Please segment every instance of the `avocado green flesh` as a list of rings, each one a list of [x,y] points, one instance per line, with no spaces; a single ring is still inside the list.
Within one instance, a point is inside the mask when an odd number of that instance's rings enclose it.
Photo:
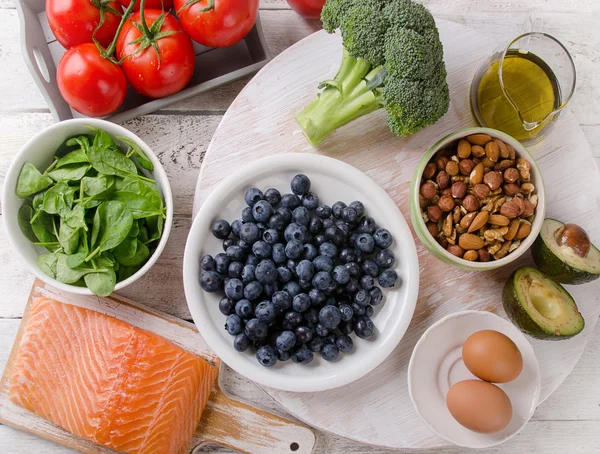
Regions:
[[[521,330],[535,338],[560,340],[571,337],[582,331],[584,327],[584,321],[574,301],[567,291],[559,284],[546,277],[536,269],[532,267],[523,267],[518,269],[511,275],[504,288],[503,297],[504,308],[511,319]]]
[[[532,255],[536,264],[541,271],[559,283],[568,284],[580,284],[592,281],[600,277],[600,252],[596,247],[592,245],[588,254],[586,257],[580,257],[568,246],[559,245],[555,239],[555,232],[564,225],[562,222],[551,219],[545,219],[541,230],[532,247]]]

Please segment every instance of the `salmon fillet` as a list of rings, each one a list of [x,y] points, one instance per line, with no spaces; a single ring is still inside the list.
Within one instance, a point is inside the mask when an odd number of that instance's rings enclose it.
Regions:
[[[39,297],[32,304],[31,314],[23,334],[10,383],[9,397],[11,401],[77,435],[115,450],[128,453],[184,453],[199,422],[217,375],[216,367],[159,336],[98,312]]]

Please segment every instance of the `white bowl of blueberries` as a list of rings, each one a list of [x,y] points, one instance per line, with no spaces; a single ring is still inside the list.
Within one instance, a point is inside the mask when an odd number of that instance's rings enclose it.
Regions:
[[[418,290],[418,261],[414,241],[404,217],[386,192],[361,171],[336,159],[314,154],[284,154],[253,162],[224,180],[210,195],[196,216],[187,241],[184,258],[184,281],[187,303],[200,333],[217,355],[234,370],[265,386],[294,392],[316,392],[345,385],[367,374],[390,355],[405,333],[414,312]]]

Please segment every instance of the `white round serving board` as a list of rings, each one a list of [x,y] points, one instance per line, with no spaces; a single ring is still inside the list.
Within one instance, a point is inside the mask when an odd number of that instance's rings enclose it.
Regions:
[[[408,193],[413,171],[425,151],[440,138],[456,130],[475,125],[469,106],[469,89],[472,78],[480,63],[498,44],[469,28],[447,21],[437,21],[445,53],[451,97],[449,112],[437,123],[404,140],[392,135],[388,129],[384,110],[364,117],[337,131],[316,150],[309,145],[293,117],[316,96],[318,82],[334,76],[341,58],[340,37],[320,31],[299,42],[275,58],[252,79],[232,104],[218,128],[206,153],[197,186],[194,213],[213,189],[232,172],[259,158],[279,153],[320,152],[344,161],[362,170],[386,190],[408,220]],[[501,290],[508,275],[517,267],[531,262],[530,254],[525,254],[516,263],[495,271],[477,273],[460,271],[442,263],[427,252],[415,236],[421,270],[419,299],[411,325],[399,345],[385,362],[363,378],[342,388],[316,393],[292,393],[265,388],[266,392],[297,418],[320,429],[366,443],[395,448],[429,448],[448,444],[428,429],[414,411],[407,391],[407,368],[413,347],[428,326],[450,313],[468,309],[491,311],[505,317],[501,301]],[[600,175],[583,132],[571,112],[566,110],[545,141],[530,148],[542,170],[547,190],[547,216],[579,224],[585,227],[595,244],[600,244]],[[575,366],[598,319],[600,312],[600,279],[591,284],[568,287],[586,321],[585,331],[573,339],[557,342],[530,340],[540,364],[542,385],[540,404],[558,387]]]

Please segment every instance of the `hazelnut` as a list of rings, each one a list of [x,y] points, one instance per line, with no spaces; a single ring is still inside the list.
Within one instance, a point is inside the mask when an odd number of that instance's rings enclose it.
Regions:
[[[438,201],[438,205],[440,209],[444,212],[448,212],[453,210],[455,206],[456,205],[454,200],[451,195],[442,195]]]
[[[514,200],[513,201],[509,201],[503,204],[500,209],[500,213],[510,219],[512,219],[516,218],[519,214],[520,208]]]
[[[505,184],[503,187],[504,193],[508,196],[513,197],[520,192],[520,189],[518,185],[514,183],[508,183],[510,184]]]
[[[459,169],[461,174],[466,176],[470,175],[471,172],[475,166],[474,162],[472,160],[468,159],[464,159],[460,161],[459,162]]]
[[[491,171],[485,175],[483,180],[486,185],[493,191],[499,188],[503,182],[503,177],[501,172],[497,171]]]
[[[483,262],[487,262],[489,261],[491,257],[490,254],[487,249],[483,248],[482,248],[477,251],[479,259],[479,261]]]
[[[498,145],[500,152],[500,158],[505,159],[509,157],[509,152],[508,148],[505,143],[498,139],[494,139],[494,142]]]
[[[519,176],[519,172],[515,167],[511,167],[504,170],[504,180],[509,183],[514,183],[518,180]]]
[[[467,184],[461,181],[457,181],[455,182],[454,182],[451,188],[452,193],[452,197],[457,198],[462,198],[466,195],[467,191]]]
[[[450,186],[451,182],[451,179],[449,174],[444,170],[443,170],[438,173],[436,177],[436,181],[440,189],[444,189]]]
[[[579,256],[584,258],[588,255],[591,248],[591,242],[586,230],[575,224],[566,224],[555,231],[555,239],[559,246],[565,246],[570,248]]]
[[[471,154],[471,145],[467,140],[463,139],[461,139],[458,144],[457,150],[457,154],[460,159],[464,159],[468,158]]]
[[[479,158],[483,158],[485,154],[485,149],[481,146],[477,145],[473,145],[475,146],[472,146],[471,151],[473,156]]]
[[[423,172],[423,178],[427,180],[432,179],[435,174],[437,170],[437,167],[435,163],[431,162],[426,165],[426,166]]]
[[[470,261],[475,261],[477,260],[479,256],[477,251],[473,250],[469,250],[463,255],[463,259]]]
[[[440,191],[440,196],[447,195],[451,195],[451,186]]]
[[[449,160],[449,158],[445,156],[440,156],[436,159],[436,163],[437,169],[441,171],[444,170]]]
[[[474,186],[473,191],[474,195],[479,199],[483,199],[487,197],[490,193],[491,191],[490,189],[487,185],[483,184],[478,184]]]
[[[472,195],[467,195],[462,202],[462,206],[468,211],[466,212],[473,212],[478,210],[479,208],[479,203],[477,199]]]
[[[525,218],[530,216],[534,214],[535,209],[533,205],[529,200],[523,198],[522,203],[522,209],[520,215]]]
[[[446,171],[449,175],[454,176],[458,174],[459,172],[459,168],[457,162],[456,162],[452,160],[448,162],[446,166]]]
[[[457,257],[463,257],[464,253],[464,251],[460,246],[456,245],[449,245],[447,249],[451,254],[456,256]]]
[[[421,186],[420,191],[421,194],[425,199],[430,200],[436,195],[437,191],[437,189],[434,183],[430,182],[426,182]]]
[[[437,223],[432,222],[428,222],[426,225],[427,228],[430,234],[435,237],[436,236],[439,234],[439,228],[437,224]]]
[[[475,157],[471,160],[473,160],[474,164],[476,164],[476,165],[480,163],[482,160],[481,158]]]
[[[427,215],[430,220],[434,222],[436,222],[441,218],[443,214],[441,209],[436,205],[432,205],[427,208]]]
[[[496,142],[492,141],[490,141],[485,145],[485,149],[486,155],[492,162],[497,162],[499,158],[500,154],[500,150],[499,147]]]

